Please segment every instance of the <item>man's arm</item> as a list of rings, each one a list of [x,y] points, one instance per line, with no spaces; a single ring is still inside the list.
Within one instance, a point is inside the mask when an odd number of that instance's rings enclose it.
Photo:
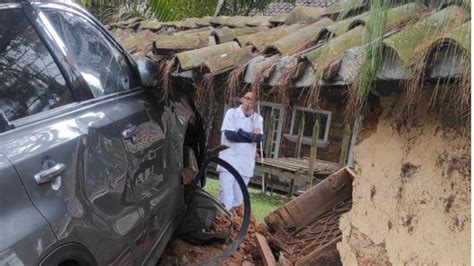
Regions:
[[[259,133],[249,132],[245,131],[241,129],[240,128],[237,132],[239,136],[240,136],[246,139],[250,142],[258,143],[262,140],[263,136],[263,135]]]
[[[252,140],[249,139],[243,136],[242,136],[237,132],[229,130],[224,130],[224,134],[226,138],[230,141],[240,143],[252,143]]]

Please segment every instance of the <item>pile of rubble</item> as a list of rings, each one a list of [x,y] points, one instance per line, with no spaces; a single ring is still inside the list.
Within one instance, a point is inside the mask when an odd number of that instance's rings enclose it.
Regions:
[[[352,182],[354,175],[347,167],[335,173],[308,191],[266,216],[264,223],[256,225],[255,216],[251,216],[248,232],[238,248],[233,254],[220,263],[220,265],[337,265],[342,265],[336,245],[341,239],[342,233],[339,227],[339,220],[342,214],[348,212],[352,206]],[[232,221],[232,233],[225,243],[215,243],[208,245],[194,246],[178,239],[174,239],[167,247],[159,265],[198,265],[209,260],[213,257],[218,255],[230,244],[234,241],[240,229],[243,219],[243,206],[231,209],[232,217],[231,221],[223,215],[217,216],[211,228],[213,232],[226,231]]]
[[[226,230],[232,222],[232,229],[231,234],[225,243],[214,243],[207,245],[202,245],[198,246],[187,243],[177,238],[173,239],[167,247],[160,261],[159,265],[198,265],[209,260],[213,257],[218,255],[230,244],[234,241],[241,227],[243,219],[243,206],[231,209],[232,221],[228,220],[224,215],[217,216],[211,228],[212,232],[221,232]],[[257,228],[255,217],[252,214],[249,227],[247,234],[238,248],[232,255],[224,260],[220,265],[261,265],[261,257],[257,248],[255,238],[256,233],[261,229]]]

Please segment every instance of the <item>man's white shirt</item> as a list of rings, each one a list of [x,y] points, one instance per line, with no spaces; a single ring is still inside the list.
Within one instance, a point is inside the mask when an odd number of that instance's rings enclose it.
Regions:
[[[254,112],[251,116],[246,117],[240,106],[236,108],[231,108],[225,113],[221,129],[221,144],[229,146],[229,148],[219,153],[219,157],[229,163],[243,176],[250,177],[254,175],[255,161],[257,143],[238,143],[230,141],[225,137],[225,130],[235,131],[235,132],[241,129],[248,132],[253,132],[254,129],[261,129],[263,135],[263,117]],[[217,171],[226,171],[223,167],[218,166]]]

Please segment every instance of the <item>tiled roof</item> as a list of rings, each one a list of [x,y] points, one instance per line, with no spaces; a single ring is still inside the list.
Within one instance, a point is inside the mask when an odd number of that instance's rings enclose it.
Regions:
[[[126,48],[135,56],[147,55],[158,61],[166,61],[172,75],[192,79],[200,79],[204,73],[219,75],[238,68],[241,72],[244,83],[264,82],[271,86],[280,85],[284,81],[286,86],[307,87],[317,83],[323,85],[344,85],[352,83],[360,72],[362,59],[366,48],[367,24],[370,15],[363,1],[349,7],[335,6],[327,8],[295,8],[289,13],[277,16],[243,17],[225,17],[194,19],[169,23],[130,20],[112,26],[114,33]],[[426,63],[426,78],[453,77],[460,77],[464,63],[459,54],[470,54],[470,13],[458,6],[452,5],[438,9],[422,7],[412,3],[391,8],[387,15],[387,25],[383,42],[383,55],[377,78],[383,80],[400,80],[407,79],[413,65],[417,62],[431,61]],[[441,52],[450,53],[449,60],[430,56],[432,52]],[[334,21],[342,11],[350,17],[339,21]],[[440,50],[440,45],[457,49],[455,53],[448,49]],[[289,74],[293,76],[289,79],[282,79]]]
[[[264,11],[263,14],[266,15],[271,16],[283,13],[287,13],[291,11],[295,6],[318,7],[326,7],[331,5],[337,2],[337,0],[296,0],[294,4],[288,3],[286,3],[282,1],[274,0],[269,5]]]

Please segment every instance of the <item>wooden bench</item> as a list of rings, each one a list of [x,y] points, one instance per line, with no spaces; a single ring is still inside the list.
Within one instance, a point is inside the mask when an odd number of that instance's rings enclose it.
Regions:
[[[288,157],[286,158],[267,158],[263,159],[259,158],[256,161],[256,170],[263,174],[262,181],[262,190],[265,190],[265,183],[263,180],[265,175],[274,175],[288,178],[295,181],[300,181],[306,184],[311,183],[312,180],[309,180],[309,158],[296,158]],[[337,171],[341,166],[337,163],[320,160],[315,160],[314,166],[313,177],[317,175],[329,175]],[[289,195],[294,194],[294,182],[290,183]]]
[[[301,181],[305,183],[307,190],[311,188],[313,179],[316,175],[329,175],[337,171],[342,166],[344,166],[347,158],[348,148],[351,131],[347,123],[345,127],[341,148],[340,162],[336,163],[316,159],[317,149],[317,144],[320,128],[319,117],[313,125],[312,132],[310,152],[310,158],[301,158],[300,156],[305,120],[303,115],[300,119],[297,142],[294,157],[278,158],[258,158],[256,161],[256,169],[262,173],[262,192],[266,192],[266,183],[267,175],[274,175],[290,178],[290,186],[288,195],[291,196],[294,194],[294,187],[295,181]],[[266,154],[269,154],[268,149]]]

